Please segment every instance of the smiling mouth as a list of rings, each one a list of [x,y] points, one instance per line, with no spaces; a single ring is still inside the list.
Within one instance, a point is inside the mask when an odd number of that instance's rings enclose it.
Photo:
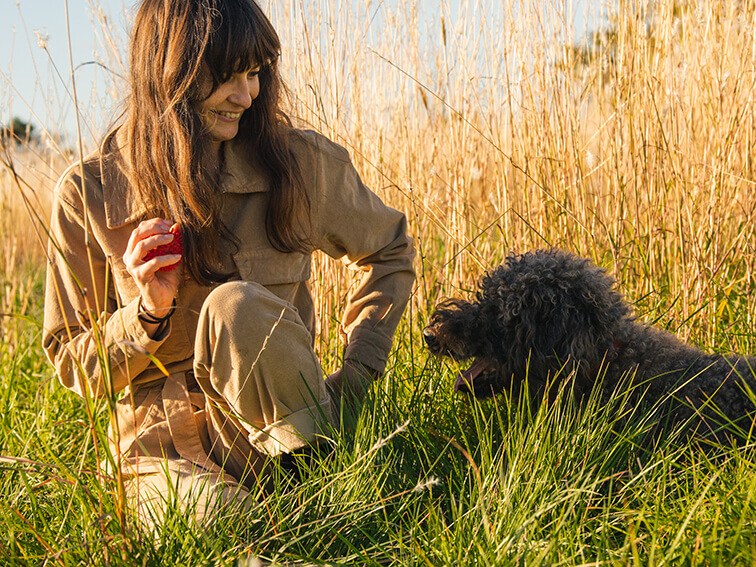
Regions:
[[[213,113],[220,117],[224,118],[228,120],[237,120],[241,117],[242,113],[240,112],[213,111]]]

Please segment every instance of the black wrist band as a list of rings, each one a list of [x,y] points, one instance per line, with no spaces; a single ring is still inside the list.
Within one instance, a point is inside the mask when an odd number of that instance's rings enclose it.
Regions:
[[[173,315],[176,305],[176,300],[174,299],[167,315],[163,317],[157,317],[146,311],[143,304],[141,295],[140,297],[138,307],[138,317],[140,321],[150,324],[162,324],[168,321]]]

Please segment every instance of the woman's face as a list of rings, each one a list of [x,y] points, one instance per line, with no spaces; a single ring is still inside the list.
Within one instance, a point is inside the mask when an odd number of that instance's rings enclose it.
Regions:
[[[249,108],[253,100],[259,95],[260,89],[259,76],[260,68],[256,67],[246,72],[233,74],[226,82],[219,85],[207,98],[200,102],[197,109],[202,117],[211,135],[213,142],[219,145],[221,142],[233,139],[238,132],[239,122],[243,112]]]

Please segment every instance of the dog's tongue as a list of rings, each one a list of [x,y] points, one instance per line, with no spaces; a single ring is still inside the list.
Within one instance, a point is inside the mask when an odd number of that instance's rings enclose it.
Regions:
[[[455,392],[459,392],[468,393],[474,391],[473,382],[488,366],[484,361],[476,361],[469,369],[459,372],[454,388]]]

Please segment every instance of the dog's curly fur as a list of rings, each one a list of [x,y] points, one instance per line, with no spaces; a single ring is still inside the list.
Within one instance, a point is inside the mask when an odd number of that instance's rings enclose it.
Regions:
[[[629,305],[615,289],[615,281],[603,270],[585,259],[560,250],[541,250],[507,257],[505,264],[496,268],[481,279],[474,301],[451,299],[439,304],[424,332],[426,342],[432,353],[457,359],[474,359],[474,365],[458,377],[456,389],[485,398],[506,390],[517,394],[526,377],[531,396],[539,396],[562,377],[573,376],[575,393],[582,397],[600,383],[604,399],[621,384],[634,377],[630,398],[632,402],[667,400],[668,416],[674,420],[687,420],[696,427],[712,432],[721,420],[720,413],[748,431],[755,408],[748,391],[756,392],[756,358],[707,354],[682,342],[671,333],[637,321]]]

